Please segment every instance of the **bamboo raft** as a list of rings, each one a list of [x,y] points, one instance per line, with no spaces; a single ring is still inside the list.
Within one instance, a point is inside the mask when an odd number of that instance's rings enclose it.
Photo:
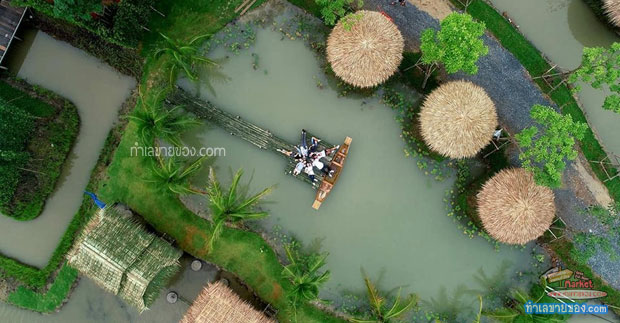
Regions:
[[[211,103],[195,97],[178,87],[175,91],[168,96],[168,103],[174,105],[181,105],[186,110],[194,114],[199,118],[209,122],[223,129],[232,135],[240,138],[252,144],[261,149],[270,150],[285,158],[287,162],[285,170],[285,174],[291,174],[295,167],[296,163],[294,159],[283,154],[280,150],[295,151],[294,144],[289,143],[273,134],[268,130],[259,127],[240,117],[229,113],[217,108]],[[316,190],[326,177],[321,173],[316,174],[316,182],[313,183],[307,175],[302,173],[294,177],[310,185]],[[319,143],[318,151],[334,147],[333,145],[322,140]],[[308,131],[306,135],[308,140],[314,136]]]

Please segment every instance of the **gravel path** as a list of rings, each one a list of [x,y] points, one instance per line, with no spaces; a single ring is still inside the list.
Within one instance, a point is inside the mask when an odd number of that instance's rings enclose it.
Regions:
[[[447,76],[451,79],[466,79],[483,87],[495,103],[501,125],[513,135],[534,124],[529,115],[530,108],[535,104],[554,106],[543,94],[517,59],[499,44],[497,40],[488,35],[484,35],[484,42],[489,48],[489,54],[478,61],[479,71],[477,75],[470,75],[459,73]],[[397,5],[390,5],[391,0],[366,0],[365,7],[370,10],[381,10],[388,14],[398,26],[405,39],[405,46],[409,49],[419,49],[419,41],[422,31],[429,28],[439,29],[439,22],[427,13],[412,5],[404,7]],[[606,231],[596,219],[578,212],[587,204],[566,184],[564,188],[555,190],[558,213],[571,229],[578,231],[591,231],[597,234],[607,235]],[[616,289],[620,289],[620,261],[611,260],[609,255],[599,250],[597,254],[590,259],[591,268]],[[579,175],[569,162],[563,178],[580,179]],[[519,166],[518,158],[513,154],[510,159],[515,166]],[[577,187],[585,187],[585,183],[577,183]],[[618,244],[614,244],[619,254]]]

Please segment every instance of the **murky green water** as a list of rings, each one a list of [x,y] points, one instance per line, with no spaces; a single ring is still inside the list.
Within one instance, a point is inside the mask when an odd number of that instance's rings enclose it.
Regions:
[[[502,261],[510,260],[521,265],[528,263],[528,252],[502,247],[498,253],[483,239],[468,239],[445,214],[443,199],[445,190],[452,186],[451,178],[440,184],[416,168],[416,160],[404,155],[404,146],[394,112],[375,99],[338,98],[336,92],[328,88],[320,89],[315,85],[317,79],[327,83],[316,59],[301,41],[282,40],[280,33],[269,30],[258,30],[256,46],[232,57],[223,66],[223,72],[232,79],[226,83],[215,83],[216,98],[203,88],[201,94],[221,108],[245,118],[292,142],[297,142],[302,127],[333,143],[341,143],[346,135],[353,138],[351,150],[339,182],[319,211],[311,209],[315,190],[284,173],[284,162],[280,156],[257,148],[219,129],[199,130],[191,142],[199,141],[204,147],[226,147],[226,155],[215,160],[222,179],[230,180],[229,169],[243,168],[253,176],[251,187],[256,190],[274,184],[278,186],[265,205],[272,215],[265,222],[267,227],[280,226],[284,231],[291,232],[308,245],[318,238],[323,249],[330,253],[327,266],[333,273],[325,291],[324,297],[335,298],[343,290],[361,291],[363,284],[360,268],[364,269],[374,278],[381,277],[380,285],[385,287],[404,286],[426,298],[435,296],[441,285],[451,289],[460,284],[471,285],[472,275],[481,267],[493,273]],[[256,71],[252,69],[252,53],[258,54],[260,65]],[[194,85],[182,84],[188,89],[194,89]],[[221,51],[213,56],[222,56]]]
[[[35,220],[23,222],[16,221],[8,217],[0,216],[0,253],[38,267],[45,266],[72,218],[78,210],[83,198],[83,191],[87,184],[92,170],[98,158],[106,137],[118,115],[118,111],[124,101],[135,86],[135,80],[119,73],[93,57],[63,42],[58,41],[39,31],[17,75],[33,84],[49,89],[69,99],[77,106],[81,122],[79,135],[60,178],[55,191],[48,199],[41,215]]]
[[[583,47],[603,46],[608,47],[611,43],[620,41],[620,37],[605,27],[594,15],[582,0],[490,0],[501,12],[507,12],[527,38],[553,62],[565,69],[570,70],[579,66]],[[620,136],[616,133],[620,124],[620,114],[601,109],[605,97],[610,92],[592,89],[588,86],[584,86],[579,97],[591,126],[595,129],[607,151],[620,155]]]

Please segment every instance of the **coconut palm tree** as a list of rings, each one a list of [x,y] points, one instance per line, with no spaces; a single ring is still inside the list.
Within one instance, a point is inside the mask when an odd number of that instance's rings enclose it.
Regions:
[[[171,58],[169,69],[170,85],[174,84],[176,73],[181,70],[190,80],[195,81],[199,78],[199,74],[196,70],[197,67],[209,68],[210,67],[219,67],[219,64],[215,61],[205,57],[199,53],[201,41],[211,36],[210,34],[199,35],[191,39],[187,44],[183,44],[176,41],[165,35],[160,33],[164,40],[164,46],[155,52],[156,57],[167,55]]]
[[[217,179],[213,168],[210,168],[209,175],[209,184],[207,188],[206,194],[208,198],[214,227],[209,243],[209,253],[213,248],[214,244],[221,234],[226,222],[237,223],[244,221],[263,218],[269,215],[265,212],[259,212],[253,211],[254,206],[265,196],[272,191],[272,187],[267,188],[249,198],[242,198],[237,191],[239,182],[243,174],[243,170],[239,169],[235,174],[228,192],[224,192],[221,185]]]
[[[326,264],[327,253],[320,254],[314,253],[306,257],[301,257],[294,245],[285,245],[286,254],[290,264],[284,267],[282,274],[284,278],[288,279],[293,285],[292,297],[291,301],[294,306],[303,301],[310,301],[318,299],[320,287],[329,280],[331,274],[329,270],[323,272],[319,272],[320,268]]]
[[[469,308],[467,303],[466,305],[464,301],[464,297],[469,295],[472,292],[463,284],[457,286],[452,295],[449,295],[445,286],[441,287],[437,296],[438,297],[431,297],[430,300],[423,300],[423,306],[426,311],[442,321],[451,322],[456,321],[458,316]]]
[[[500,308],[493,311],[483,311],[481,314],[498,322],[510,323],[517,322],[548,323],[557,322],[566,322],[571,315],[553,314],[530,314],[526,313],[524,305],[529,301],[536,303],[543,301],[544,303],[552,302],[553,299],[546,295],[544,287],[546,283],[543,279],[540,284],[533,285],[529,293],[521,290],[514,290],[512,294],[512,299],[506,307]],[[544,301],[545,298],[549,298],[549,301]]]
[[[156,144],[156,139],[162,139],[169,143],[178,147],[182,145],[181,134],[191,128],[201,124],[199,120],[184,113],[180,110],[181,106],[177,106],[170,109],[163,107],[161,103],[161,91],[152,98],[150,103],[140,93],[138,107],[128,118],[136,124],[138,135],[145,145]]]
[[[192,188],[190,181],[191,176],[195,174],[201,167],[203,162],[208,156],[204,156],[192,162],[188,162],[184,163],[180,162],[173,157],[163,158],[158,158],[156,163],[151,167],[150,173],[150,177],[147,181],[154,184],[153,186],[163,190],[169,193],[173,193],[181,195],[192,194],[205,194],[202,191]]]
[[[402,288],[399,288],[396,298],[392,304],[388,306],[387,298],[381,295],[374,284],[364,272],[364,280],[366,287],[368,299],[370,303],[372,317],[369,319],[361,319],[353,318],[352,322],[369,323],[383,323],[392,322],[403,316],[417,305],[418,299],[417,294],[409,294],[405,301],[401,300],[401,294]]]

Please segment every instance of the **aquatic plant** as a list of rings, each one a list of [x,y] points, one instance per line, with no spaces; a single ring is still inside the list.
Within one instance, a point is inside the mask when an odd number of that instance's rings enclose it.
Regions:
[[[401,297],[402,288],[399,288],[395,299],[389,305],[387,298],[383,295],[381,295],[376,286],[364,272],[363,275],[367,293],[367,297],[370,304],[370,318],[352,318],[350,321],[362,323],[370,323],[374,322],[379,323],[386,323],[402,317],[409,312],[414,309],[418,302],[418,296],[415,294],[409,294],[404,300]]]
[[[209,174],[209,183],[206,193],[211,211],[211,219],[214,225],[208,244],[208,252],[213,251],[213,245],[220,236],[224,228],[225,222],[236,223],[248,220],[260,219],[265,217],[269,214],[265,212],[258,212],[253,210],[257,203],[264,197],[272,191],[273,187],[269,187],[264,189],[260,192],[248,198],[244,198],[237,192],[239,183],[244,171],[240,168],[233,177],[232,183],[227,192],[224,191],[220,183],[216,177],[214,169],[210,167]]]
[[[461,71],[471,74],[475,74],[479,71],[476,63],[480,57],[488,54],[488,48],[481,38],[485,31],[486,27],[484,23],[475,21],[469,14],[452,13],[445,18],[440,23],[441,27],[439,31],[429,28],[422,33],[420,48],[422,54],[419,63],[426,65],[425,76],[422,86],[424,88],[430,76],[440,64],[444,66],[447,72],[451,74]]]
[[[459,315],[466,311],[468,308],[464,298],[471,291],[464,285],[458,285],[451,296],[449,295],[445,286],[441,287],[436,297],[431,297],[429,301],[423,299],[422,303],[427,317],[433,319],[448,322],[456,322]]]

